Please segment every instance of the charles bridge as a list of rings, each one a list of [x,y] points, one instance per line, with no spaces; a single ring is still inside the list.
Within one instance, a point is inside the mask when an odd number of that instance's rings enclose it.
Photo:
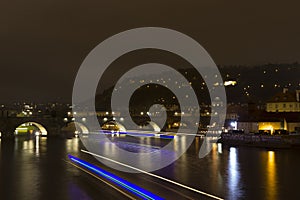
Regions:
[[[61,135],[63,128],[68,126],[68,124],[72,123],[78,127],[83,131],[81,132],[88,131],[96,131],[94,130],[89,130],[86,125],[85,118],[81,118],[80,121],[75,121],[73,117],[67,117],[69,118],[63,117],[44,116],[10,117],[5,117],[1,116],[0,119],[0,132],[2,138],[9,138],[14,137],[16,128],[17,128],[23,124],[29,123],[34,126],[38,128],[42,135],[53,136],[57,136]],[[132,116],[133,121],[138,124],[142,124],[148,121],[151,127],[149,128],[156,132],[159,127],[156,123],[150,122],[148,117]],[[107,122],[114,121],[115,118],[111,116],[112,117],[102,116],[98,116],[98,120],[101,126]],[[127,128],[121,120],[129,120],[127,119],[119,118],[115,120],[119,122],[116,123],[126,129]],[[176,120],[181,124],[180,119],[174,118],[170,118],[172,119],[168,119],[166,124],[173,124]],[[183,122],[188,126],[192,125],[188,121]]]

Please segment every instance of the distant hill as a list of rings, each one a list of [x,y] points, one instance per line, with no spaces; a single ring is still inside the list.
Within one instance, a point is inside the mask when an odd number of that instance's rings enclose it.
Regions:
[[[291,91],[298,89],[300,89],[300,63],[293,63],[291,64],[269,64],[257,66],[218,66],[221,74],[224,81],[229,80],[236,80],[238,85],[226,87],[227,101],[235,103],[242,103],[253,102],[264,103],[277,93],[283,90],[283,88],[287,88]],[[169,92],[161,87],[148,87],[144,86],[137,90],[134,95],[133,102],[135,97],[136,106],[138,102],[146,104],[159,103],[159,98],[164,98],[165,103],[171,104],[175,103],[173,99],[173,94]],[[190,68],[186,69],[179,69],[178,71],[190,81],[198,98],[200,103],[210,104],[210,101],[208,91],[201,76],[197,73],[195,69]],[[110,97],[114,87],[112,86],[101,94],[96,95],[96,108],[103,110],[110,107]],[[137,76],[134,80],[128,80],[123,83],[125,84],[135,84],[135,82],[140,81]],[[166,84],[174,84],[174,80],[170,81],[166,80]],[[161,78],[156,76],[155,80]]]

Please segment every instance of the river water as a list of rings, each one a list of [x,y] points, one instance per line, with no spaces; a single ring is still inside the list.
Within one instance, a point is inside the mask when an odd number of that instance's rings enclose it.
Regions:
[[[261,148],[247,147],[235,147],[223,146],[220,144],[214,144],[213,148],[209,155],[202,159],[198,159],[198,152],[202,142],[202,138],[195,138],[195,140],[186,153],[181,156],[176,162],[163,169],[159,170],[154,173],[217,196],[228,199],[300,199],[300,149],[281,149],[275,150]],[[84,148],[78,138],[68,139],[38,137],[33,139],[20,138],[16,138],[12,141],[0,141],[1,152],[0,157],[1,199],[119,199],[124,198],[113,189],[104,184],[99,183],[88,175],[85,175],[73,166],[67,163],[67,154],[72,154],[76,156],[80,156],[80,149]],[[193,196],[194,199],[198,197]]]

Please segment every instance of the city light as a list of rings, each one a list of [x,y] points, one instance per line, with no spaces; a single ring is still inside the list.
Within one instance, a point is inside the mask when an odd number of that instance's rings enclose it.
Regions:
[[[224,86],[230,86],[230,85],[234,86],[238,83],[235,81],[225,81],[224,84]]]

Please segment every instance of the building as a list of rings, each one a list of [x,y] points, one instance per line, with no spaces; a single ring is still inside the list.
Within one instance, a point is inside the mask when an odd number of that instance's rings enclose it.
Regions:
[[[244,133],[257,133],[259,130],[259,123],[255,121],[251,121],[243,120],[242,121],[238,121],[237,124],[237,129],[240,130],[244,131]]]
[[[261,132],[271,134],[271,135],[282,132],[289,132],[288,128],[287,127],[287,121],[284,119],[277,119],[273,120],[268,119],[270,120],[263,120],[259,122],[258,123],[258,131]]]
[[[283,92],[276,94],[271,100],[266,103],[266,110],[257,109],[253,103],[248,105],[248,113],[239,117],[237,121],[237,129],[242,130],[246,133],[254,133],[271,134],[271,135],[275,134],[300,133],[300,102],[299,100],[300,90],[296,90],[295,92],[290,92],[286,89],[284,89]]]
[[[267,133],[273,135],[273,134],[292,133],[300,133],[300,112],[262,112],[254,118],[246,118],[238,120],[237,124],[237,128],[238,130],[242,130],[246,133],[255,133],[262,132]]]
[[[299,100],[300,90],[296,90],[295,92],[289,92],[287,88],[285,88],[284,87],[283,92],[279,93],[273,97],[267,102],[266,111],[269,112],[300,112],[300,102]]]

